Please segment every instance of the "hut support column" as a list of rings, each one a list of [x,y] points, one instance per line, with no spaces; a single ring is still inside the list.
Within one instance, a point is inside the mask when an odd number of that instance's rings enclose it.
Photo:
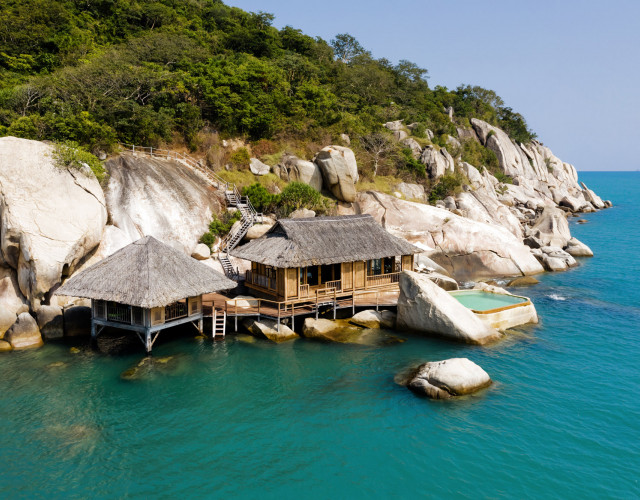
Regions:
[[[152,345],[151,332],[149,328],[145,328],[145,346],[147,353],[150,353],[152,349]]]

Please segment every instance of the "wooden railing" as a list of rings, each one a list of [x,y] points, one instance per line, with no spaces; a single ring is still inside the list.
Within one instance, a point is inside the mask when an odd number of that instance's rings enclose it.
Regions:
[[[379,275],[369,276],[366,277],[366,287],[368,288],[382,286],[400,282],[399,281],[399,277],[400,273],[392,273]]]
[[[165,322],[171,320],[180,318],[188,316],[188,310],[186,300],[181,302],[176,302],[165,307]]]
[[[308,297],[309,295],[310,289],[308,284],[303,284],[299,285],[299,293],[300,297]]]
[[[112,322],[135,325],[144,325],[144,314],[142,308],[113,302],[95,301],[95,314],[98,319],[105,319]]]
[[[342,291],[342,281],[340,280],[336,280],[334,281],[330,281],[325,283],[326,288],[329,289],[335,289],[338,291]]]

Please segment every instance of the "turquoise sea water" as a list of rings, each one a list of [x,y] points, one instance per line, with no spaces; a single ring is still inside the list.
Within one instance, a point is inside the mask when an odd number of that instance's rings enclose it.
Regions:
[[[464,306],[475,311],[486,311],[526,302],[526,299],[515,296],[494,294],[489,292],[485,292],[478,290],[465,290],[461,292],[452,293],[453,296]]]
[[[580,178],[616,207],[586,216],[587,225],[571,224],[574,235],[592,247],[596,255],[569,272],[542,275],[540,285],[515,291],[531,297],[543,322],[490,347],[473,347],[407,335],[405,343],[380,346],[326,344],[302,340],[280,345],[241,342],[232,335],[224,342],[197,341],[187,336],[158,344],[153,357],[177,356],[164,365],[158,361],[140,381],[121,380],[120,373],[142,360],[141,350],[125,350],[119,354],[70,353],[69,346],[48,344],[40,350],[15,352],[0,356],[0,497],[5,498],[176,498],[224,497],[229,498],[479,498],[638,498],[640,494],[640,293],[638,289],[640,240],[640,173],[583,173]],[[455,401],[432,401],[418,398],[392,381],[395,374],[414,363],[464,355],[482,366],[496,382],[483,393]]]

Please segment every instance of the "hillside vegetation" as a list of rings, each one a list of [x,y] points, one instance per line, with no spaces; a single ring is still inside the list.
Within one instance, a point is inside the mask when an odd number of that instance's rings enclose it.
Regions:
[[[411,133],[418,142],[444,146],[448,135],[456,136],[456,126],[468,127],[473,116],[503,128],[515,142],[528,142],[534,137],[522,116],[506,106],[494,91],[465,85],[454,90],[428,85],[428,71],[404,59],[396,64],[384,59],[376,59],[349,34],[339,34],[331,42],[308,36],[291,26],[279,30],[272,26],[273,16],[264,12],[249,13],[216,0],[0,0],[0,134],[40,140],[73,141],[93,152],[112,150],[117,142],[156,146],[179,145],[206,156],[213,168],[230,162],[238,167],[246,166],[246,153],[234,159],[218,147],[223,138],[240,137],[248,143],[252,153],[271,165],[285,149],[307,158],[345,133],[350,135],[365,177],[390,174],[418,179],[424,176],[424,168],[396,143],[376,155],[366,141],[385,133],[381,123],[401,119],[405,124],[416,123]],[[483,146],[473,144],[460,153],[490,166],[493,159]],[[445,109],[453,107],[455,123]],[[431,140],[424,134],[428,128],[435,134]]]

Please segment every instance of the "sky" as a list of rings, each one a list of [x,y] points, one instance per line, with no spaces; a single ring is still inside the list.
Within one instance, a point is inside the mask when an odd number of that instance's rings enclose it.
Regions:
[[[288,25],[301,29],[305,34],[330,40],[340,33],[349,33],[377,58],[386,58],[395,63],[404,58],[429,70],[429,83],[432,88],[438,85],[453,89],[462,84],[478,85],[495,90],[509,106],[523,115],[540,140],[565,162],[572,163],[579,170],[640,170],[640,155],[636,150],[640,117],[640,97],[636,82],[640,80],[640,1],[636,0],[537,0],[486,0],[482,2],[465,0],[405,0],[401,2],[385,0],[325,0],[313,3],[290,0],[224,0],[227,4],[253,12],[264,11],[275,15],[274,26],[281,28]]]

